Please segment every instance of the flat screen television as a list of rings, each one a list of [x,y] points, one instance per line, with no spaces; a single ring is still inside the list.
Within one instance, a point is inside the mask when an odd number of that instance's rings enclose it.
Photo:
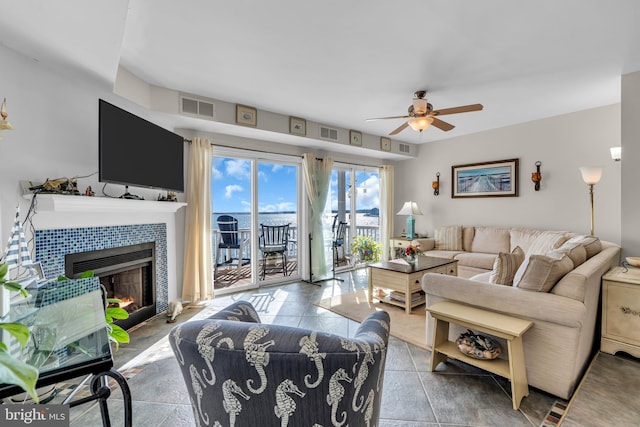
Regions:
[[[183,137],[161,127],[105,101],[100,98],[99,103],[99,181],[104,182],[159,189],[178,192],[184,192]]]

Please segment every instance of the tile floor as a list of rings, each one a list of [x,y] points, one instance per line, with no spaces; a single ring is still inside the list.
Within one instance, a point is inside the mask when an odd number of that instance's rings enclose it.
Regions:
[[[524,398],[519,411],[512,410],[509,382],[467,365],[454,362],[439,366],[439,372],[427,372],[431,352],[391,337],[384,381],[380,427],[469,426],[539,426],[555,401],[555,397],[534,389]],[[207,307],[188,308],[177,318],[180,323],[212,306],[221,308],[238,299],[250,300],[257,309],[264,323],[281,324],[318,329],[348,336],[352,336],[359,324],[314,305],[314,301],[366,287],[368,274],[365,269],[341,274],[345,282],[329,281],[318,286],[306,283],[297,283],[221,297],[207,303]],[[129,381],[133,399],[133,418],[135,427],[150,426],[172,427],[193,426],[194,422],[186,390],[175,359],[171,356],[151,363]],[[120,367],[165,336],[174,324],[166,324],[166,317],[158,316],[131,332],[131,344],[121,346],[115,357],[115,367]],[[71,425],[81,427],[101,426],[99,410],[96,405],[86,405],[71,409]],[[122,424],[121,395],[117,389],[108,402],[114,427]]]

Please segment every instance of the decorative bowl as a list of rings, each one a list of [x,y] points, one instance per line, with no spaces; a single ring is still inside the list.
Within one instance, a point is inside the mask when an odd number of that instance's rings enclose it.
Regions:
[[[629,265],[640,268],[640,257],[626,257],[626,260]]]

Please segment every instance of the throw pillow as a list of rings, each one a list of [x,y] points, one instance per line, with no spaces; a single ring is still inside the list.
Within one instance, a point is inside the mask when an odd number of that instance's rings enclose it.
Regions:
[[[525,252],[518,246],[510,253],[500,252],[494,262],[489,282],[492,283],[510,286],[513,284],[514,277],[519,267],[525,259]]]
[[[443,226],[435,230],[435,250],[441,250],[462,251],[462,226]]]
[[[602,245],[598,237],[592,236],[579,235],[571,238],[566,243],[578,243],[584,246],[587,255],[587,259],[600,252],[602,248]]]
[[[587,253],[585,247],[578,243],[565,242],[563,245],[556,249],[547,253],[546,255],[555,258],[560,258],[561,254],[565,254],[571,259],[573,263],[575,268],[585,262],[587,258]]]
[[[514,285],[522,289],[539,292],[549,292],[558,281],[565,275],[573,269],[573,263],[567,255],[563,254],[560,259],[550,257],[543,255],[532,255],[526,260],[523,263],[518,270],[514,279]]]
[[[533,241],[527,251],[526,254],[527,257],[531,255],[543,255],[552,250],[557,248],[567,240],[566,233],[553,231],[544,231],[538,236]]]

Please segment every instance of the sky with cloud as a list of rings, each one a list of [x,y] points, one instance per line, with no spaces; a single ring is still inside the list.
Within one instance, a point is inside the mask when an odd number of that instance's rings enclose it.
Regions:
[[[213,211],[217,213],[250,212],[251,204],[251,160],[215,157],[213,161],[212,182]],[[259,212],[291,212],[297,210],[297,194],[298,168],[294,166],[263,162],[258,162],[258,198]],[[357,206],[359,210],[379,207],[379,186],[378,175],[364,172],[356,172]],[[337,174],[334,170],[331,181],[332,201],[332,209],[337,209]],[[347,172],[347,183],[349,178]]]

